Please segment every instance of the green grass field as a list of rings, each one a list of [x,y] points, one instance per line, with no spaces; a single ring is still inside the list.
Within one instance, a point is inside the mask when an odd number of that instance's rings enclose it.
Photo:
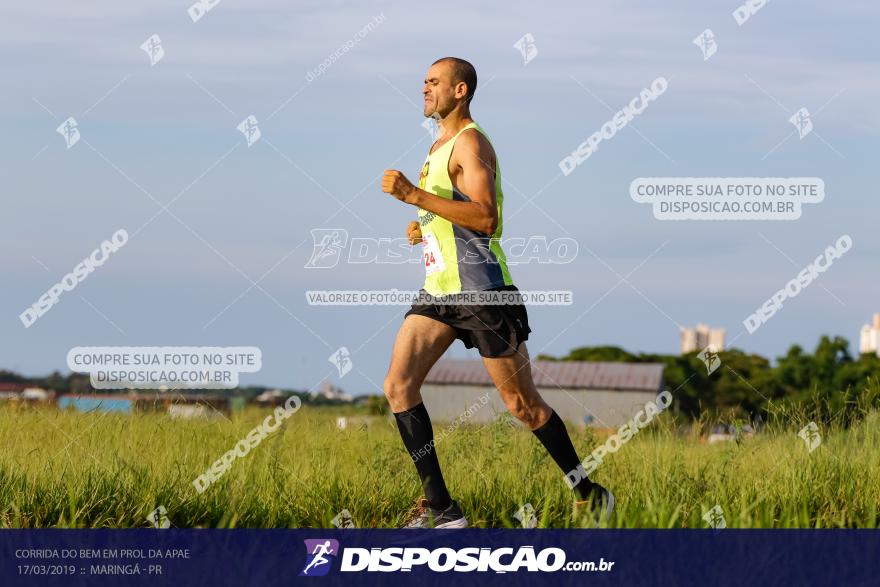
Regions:
[[[0,408],[0,527],[148,527],[147,514],[162,504],[175,527],[330,527],[332,518],[343,509],[349,510],[357,527],[393,527],[399,525],[421,491],[413,468],[392,421],[377,416],[366,426],[335,427],[336,411],[305,406],[245,457],[236,460],[223,478],[199,495],[191,482],[268,414],[253,407],[229,421],[180,421],[158,414],[71,413],[50,409]],[[872,411],[846,430],[837,425],[820,428],[823,443],[811,453],[796,433],[807,421],[794,421],[743,441],[709,445],[676,434],[666,413],[608,458],[592,477],[615,492],[618,506],[607,527],[706,528],[702,515],[716,504],[721,505],[728,527],[878,527],[880,520],[880,414]],[[590,521],[572,517],[572,497],[555,465],[529,431],[501,423],[485,426],[461,426],[438,442],[438,452],[451,493],[461,504],[473,527],[514,527],[513,512],[528,501],[535,509],[539,527],[582,527]],[[581,459],[602,440],[587,432],[571,431]],[[446,425],[435,422],[435,435]]]

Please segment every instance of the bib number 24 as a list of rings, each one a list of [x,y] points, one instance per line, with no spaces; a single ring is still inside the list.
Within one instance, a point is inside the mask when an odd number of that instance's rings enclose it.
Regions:
[[[436,237],[433,233],[427,233],[423,235],[423,256],[426,275],[431,275],[444,269],[445,265]]]

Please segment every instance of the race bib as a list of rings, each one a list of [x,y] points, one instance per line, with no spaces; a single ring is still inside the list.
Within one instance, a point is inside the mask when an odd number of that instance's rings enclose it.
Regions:
[[[445,270],[445,265],[438,242],[434,233],[426,231],[423,235],[423,255],[426,277],[435,273]]]

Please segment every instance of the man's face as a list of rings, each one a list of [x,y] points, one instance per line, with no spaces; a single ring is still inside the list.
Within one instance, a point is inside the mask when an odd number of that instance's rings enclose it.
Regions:
[[[452,111],[456,105],[457,100],[464,95],[466,85],[460,83],[456,84],[453,77],[452,65],[446,61],[431,66],[427,73],[423,89],[424,101],[424,116],[429,117],[436,113],[442,118]],[[456,97],[456,85],[460,85],[459,92],[462,96]]]

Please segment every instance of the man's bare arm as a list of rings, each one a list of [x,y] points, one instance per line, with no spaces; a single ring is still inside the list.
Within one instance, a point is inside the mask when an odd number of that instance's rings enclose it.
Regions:
[[[438,215],[458,225],[486,234],[493,234],[497,227],[497,210],[495,194],[495,155],[489,142],[477,131],[468,130],[461,134],[456,141],[449,165],[453,172],[453,182],[458,190],[469,197],[471,201],[457,201],[441,197],[420,189],[413,185],[399,170],[386,170],[382,182],[382,190],[400,200]]]

